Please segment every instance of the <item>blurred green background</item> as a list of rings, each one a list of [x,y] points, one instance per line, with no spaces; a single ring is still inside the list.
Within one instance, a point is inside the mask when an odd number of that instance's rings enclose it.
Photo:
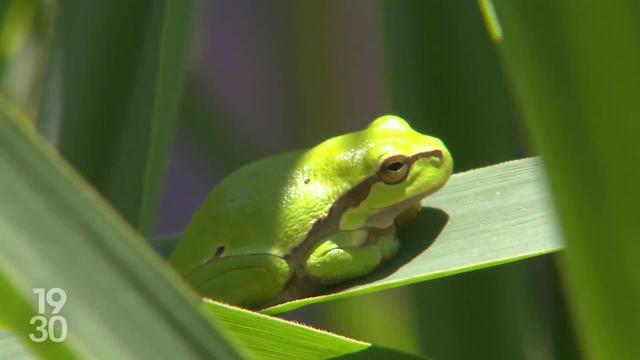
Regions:
[[[444,139],[455,156],[456,172],[532,155],[496,49],[488,36],[477,4],[466,1],[429,1],[377,2],[367,1],[287,2],[217,1],[201,6],[181,111],[182,121],[169,167],[157,230],[162,233],[182,230],[198,202],[218,178],[251,159],[287,149],[308,147],[336,134],[360,129],[380,114],[395,113],[408,119],[415,128]],[[447,359],[485,358],[490,359],[578,358],[558,288],[553,260],[550,256],[366,296],[318,305],[286,316],[325,329],[378,344]]]
[[[179,109],[179,121],[169,156],[158,203],[149,214],[133,214],[117,200],[124,195],[110,192],[111,183],[100,184],[101,172],[119,170],[118,158],[107,160],[113,167],[105,171],[100,151],[80,154],[73,149],[78,141],[93,141],[98,149],[112,146],[110,135],[139,130],[135,127],[138,113],[120,113],[119,103],[137,95],[135,90],[125,85],[136,72],[121,72],[122,64],[133,56],[143,70],[155,64],[145,51],[145,35],[156,16],[142,3],[132,7],[127,16],[110,17],[110,6],[79,7],[74,22],[59,23],[57,32],[52,31],[52,1],[0,1],[0,73],[3,95],[33,117],[59,118],[62,111],[51,99],[59,96],[60,83],[108,78],[112,89],[80,88],[76,91],[117,96],[97,97],[96,104],[66,104],[75,110],[63,117],[94,118],[96,122],[38,128],[108,197],[130,222],[159,235],[181,231],[207,192],[226,174],[253,159],[284,150],[312,146],[329,137],[360,129],[380,114],[393,113],[404,117],[418,130],[442,138],[453,154],[457,172],[537,154],[529,145],[524,119],[527,110],[536,145],[549,155],[562,148],[545,147],[543,135],[557,134],[556,145],[576,132],[591,148],[591,133],[573,110],[599,101],[587,93],[607,81],[579,82],[601,66],[579,62],[589,48],[589,19],[597,18],[597,10],[581,12],[574,22],[566,21],[577,7],[547,3],[540,7],[499,3],[498,14],[505,13],[505,33],[529,46],[523,52],[511,42],[501,47],[491,41],[477,2],[456,0],[367,1],[280,1],[218,0],[197,2]],[[345,300],[315,305],[285,316],[344,335],[403,350],[428,354],[439,359],[582,359],[570,314],[574,309],[567,300],[553,255]],[[108,40],[122,43],[123,53],[108,53],[99,43],[77,42],[74,26],[82,27],[88,10],[101,21],[114,21]],[[537,125],[530,109],[544,103],[535,97],[557,85],[559,93],[584,92],[584,98],[560,97],[554,105],[568,104],[566,112],[540,111],[539,115],[554,120],[557,127]],[[621,0],[611,13],[620,16],[620,33],[636,33],[638,25],[623,15],[636,8]],[[556,169],[571,162],[572,148],[567,145],[566,158],[551,162],[551,184],[556,193],[564,188]],[[46,51],[60,40],[79,58],[61,63],[56,53]],[[633,67],[637,47],[615,59],[633,59],[616,65]],[[538,49],[549,59],[549,69],[530,59]],[[98,126],[91,139],[76,140],[75,133]],[[130,128],[112,127],[112,119],[128,116]],[[100,63],[108,71],[95,74],[81,66]],[[626,88],[630,105],[638,95],[632,85]],[[572,212],[560,196],[562,216]],[[629,145],[626,153],[631,159],[639,152]],[[609,49],[614,52],[629,44],[622,41]],[[67,78],[58,79],[59,67],[66,69]],[[552,68],[558,58],[567,68]],[[574,81],[585,86],[561,87]],[[636,112],[624,119],[637,122]],[[123,35],[138,31],[139,38]],[[604,44],[609,38],[592,38]],[[597,47],[590,54],[597,58]]]
[[[310,2],[284,1],[217,1],[198,2],[180,106],[179,125],[169,158],[154,233],[163,234],[182,231],[201,200],[216,182],[234,169],[255,158],[285,150],[312,146],[331,136],[363,128],[377,116],[391,112],[407,118],[417,130],[443,138],[455,157],[457,172],[531,155],[518,111],[514,105],[497,52],[487,34],[478,6],[470,1],[336,1]],[[576,352],[568,332],[563,303],[556,284],[553,262],[550,256],[355,298],[313,306],[286,316],[351,337],[412,352],[426,353],[436,358],[467,359],[483,354],[483,358],[508,359],[566,358]],[[53,62],[44,56],[52,35],[47,32],[47,4],[35,1],[3,2],[5,17],[19,11],[23,28],[14,29],[15,45],[3,47],[2,78],[7,95],[26,110],[36,112],[39,76],[44,77],[43,64]],[[81,54],[114,69],[105,76],[117,75],[124,80],[131,75],[118,72],[118,53],[106,57],[96,43],[90,53]],[[108,140],[109,119],[83,125],[104,128],[95,140],[98,146]],[[116,103],[102,105],[100,111],[119,117]],[[131,19],[144,14],[144,6],[132,8]],[[126,19],[117,28],[124,34],[132,23]],[[85,176],[100,178],[96,170],[86,170]],[[141,42],[128,38],[129,46],[139,46]],[[131,91],[123,88],[120,97],[125,99]],[[82,26],[79,12],[75,26]]]
[[[363,1],[289,2],[216,1],[201,7],[181,111],[182,119],[170,165],[156,231],[163,233],[182,230],[199,201],[218,178],[251,159],[287,149],[308,147],[336,134],[360,129],[380,114],[395,113],[408,119],[416,129],[443,138],[454,155],[457,172],[532,155],[518,110],[514,104],[497,51],[488,36],[477,4],[467,1]],[[506,266],[483,270],[371,295],[317,305],[285,316],[340,334],[442,359],[503,359],[578,358],[558,287],[553,259],[549,256]]]

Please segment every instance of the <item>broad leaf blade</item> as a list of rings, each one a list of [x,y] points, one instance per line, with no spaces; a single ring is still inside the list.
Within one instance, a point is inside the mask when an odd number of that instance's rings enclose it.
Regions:
[[[560,250],[563,246],[557,230],[542,167],[538,158],[529,158],[500,164],[454,175],[442,190],[424,200],[423,205],[428,206],[411,223],[400,229],[401,249],[393,261],[371,275],[341,287],[334,288],[324,295],[296,300],[263,310],[266,314],[274,314],[292,310],[310,304],[359,295],[505,263]],[[156,238],[151,244],[164,256],[168,256],[178,240],[178,235]]]
[[[426,207],[416,219],[400,231],[401,251],[391,263],[373,274],[344,287],[333,289],[330,294],[297,300],[274,306],[263,311],[272,314],[292,310],[309,304],[358,295],[505,263],[557,251],[563,247],[554,223],[554,215],[551,208],[541,165],[538,160],[534,158],[508,162],[455,175],[441,191],[422,201]]]
[[[195,298],[163,261],[149,249],[144,240],[132,229],[65,163],[38,137],[25,124],[11,118],[4,112],[0,112],[0,317],[3,323],[16,330],[19,337],[27,338],[30,318],[36,314],[34,288],[61,288],[66,291],[67,301],[61,313],[69,323],[69,338],[61,343],[29,343],[35,351],[53,358],[101,358],[105,359],[156,358],[186,359],[205,358],[238,358],[236,350],[218,330],[194,306]],[[56,346],[64,348],[56,356],[48,351]]]

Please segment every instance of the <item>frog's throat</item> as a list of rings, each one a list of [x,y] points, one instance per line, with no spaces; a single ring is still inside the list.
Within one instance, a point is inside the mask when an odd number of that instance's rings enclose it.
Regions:
[[[414,216],[418,212],[421,207],[420,201],[430,194],[438,190],[436,187],[435,189],[420,193],[395,204],[379,209],[380,210],[367,218],[360,226],[360,228],[375,228],[380,229],[392,226],[397,218],[408,210],[417,208],[419,210],[414,210]]]

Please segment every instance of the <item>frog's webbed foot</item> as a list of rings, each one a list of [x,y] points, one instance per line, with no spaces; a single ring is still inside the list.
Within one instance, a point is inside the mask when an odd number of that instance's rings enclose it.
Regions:
[[[279,256],[267,254],[256,254],[254,255],[239,255],[212,259],[188,273],[185,278],[203,296],[224,302],[249,308],[255,308],[276,298],[284,289],[292,274],[289,264]]]
[[[302,298],[319,294],[326,290],[328,286],[339,283],[365,275],[373,271],[391,257],[397,253],[399,245],[394,226],[383,229],[368,229],[352,231],[344,231],[328,236],[313,248],[302,265],[287,284],[285,290],[276,298],[265,305],[267,307]]]
[[[395,228],[392,226],[385,229],[370,229],[351,231],[343,231],[328,237],[311,251],[304,265],[304,271],[311,279],[324,284],[334,284],[365,275],[371,272],[387,259],[395,254],[398,249],[398,243],[395,233]]]

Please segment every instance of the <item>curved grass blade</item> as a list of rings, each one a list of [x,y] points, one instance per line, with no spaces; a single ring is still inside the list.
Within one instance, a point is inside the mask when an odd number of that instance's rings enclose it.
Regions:
[[[166,157],[173,138],[176,122],[177,104],[181,86],[182,68],[186,55],[193,1],[164,1],[144,0],[132,2],[117,1],[109,2],[81,2],[64,0],[59,2],[60,7],[56,25],[56,41],[53,56],[60,55],[61,76],[63,80],[59,147],[61,152],[87,180],[93,184],[135,228],[144,234],[148,233],[153,224],[157,199],[159,195]]]
[[[180,280],[146,244],[143,238],[125,223],[91,187],[87,184],[24,123],[16,119],[15,111],[0,108],[0,322],[12,328],[19,337],[25,339],[36,353],[54,359],[90,358],[101,359],[203,359],[208,358],[233,359],[241,357],[225,335],[203,316],[196,305],[197,299]],[[61,311],[69,326],[68,339],[57,343],[49,341],[38,343],[28,341],[28,334],[34,330],[29,321],[37,312],[34,288],[61,288],[66,292],[67,300]]]
[[[208,300],[204,300],[202,306],[207,314],[211,316],[214,321],[221,322],[245,346],[251,356],[257,360],[278,360],[284,358],[314,360],[339,358],[346,359],[389,359],[412,360],[425,359],[424,357],[405,353],[395,350],[376,346],[372,344],[344,337],[296,323],[269,316]],[[36,359],[29,351],[10,331],[0,330],[0,360]]]
[[[497,13],[504,30],[504,40],[497,45],[502,55],[534,144],[543,156],[567,243],[567,251],[561,262],[570,308],[575,318],[585,358],[598,359],[640,359],[640,353],[640,258],[639,223],[640,183],[639,148],[640,128],[638,95],[640,91],[640,6],[636,0],[596,1],[577,2],[562,0],[528,2],[495,0]]]
[[[292,301],[262,310],[269,315],[293,310],[306,305],[373,292],[505,263],[560,250],[563,246],[554,222],[555,216],[549,203],[549,195],[540,161],[534,157],[455,174],[442,190],[426,199],[422,204],[426,206],[417,218],[400,230],[401,249],[399,254],[387,265],[369,276],[343,286],[330,289],[326,294]],[[179,237],[174,235],[156,239],[151,243],[164,256],[168,256]]]
[[[315,360],[334,358],[355,359],[424,359],[423,357],[381,347],[368,343],[344,337],[296,323],[227,305],[205,299],[202,306],[217,319],[222,322],[249,351],[255,359],[266,360],[276,360],[285,358]]]

